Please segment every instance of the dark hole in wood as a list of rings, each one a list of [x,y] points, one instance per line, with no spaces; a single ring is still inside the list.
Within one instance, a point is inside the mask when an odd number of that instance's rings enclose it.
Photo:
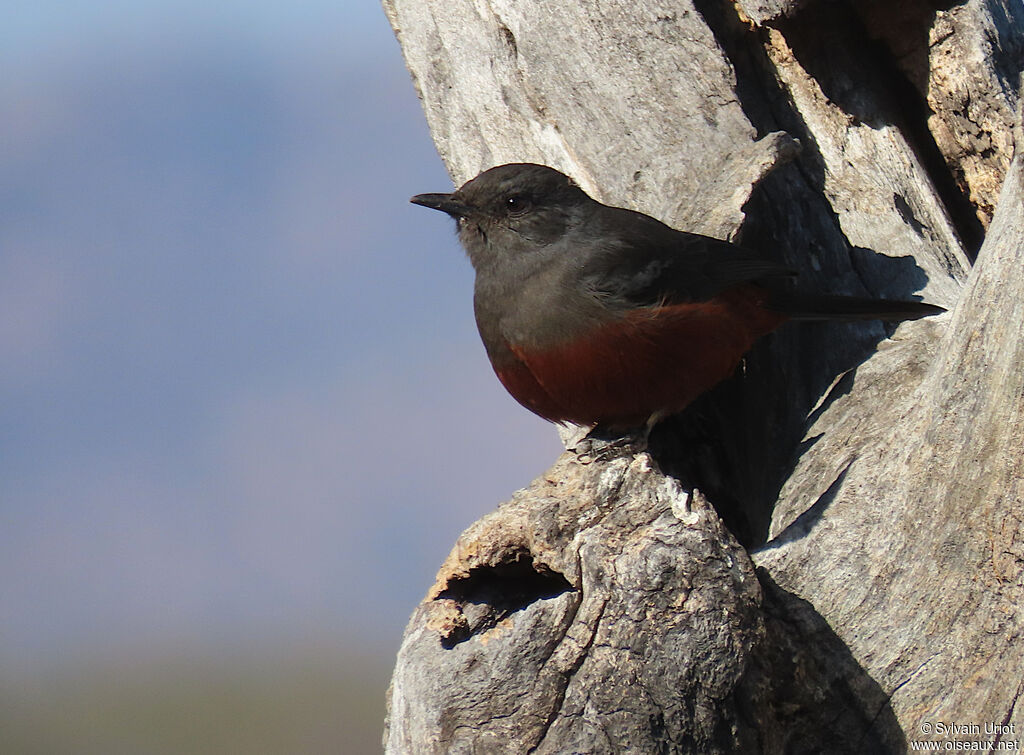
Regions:
[[[563,575],[545,566],[535,564],[531,555],[525,551],[518,551],[506,562],[472,568],[467,576],[450,580],[446,589],[438,595],[438,599],[450,599],[458,603],[466,619],[465,625],[442,640],[443,647],[450,648],[474,635],[488,630],[515,612],[524,609],[537,601],[556,597],[574,589]]]

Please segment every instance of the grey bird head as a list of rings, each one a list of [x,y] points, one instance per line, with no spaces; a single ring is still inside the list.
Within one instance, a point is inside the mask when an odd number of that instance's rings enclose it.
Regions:
[[[494,167],[482,173],[451,194],[421,194],[410,199],[412,203],[445,212],[456,219],[460,240],[477,270],[505,258],[540,253],[583,221],[589,209],[597,204],[569,177],[550,167],[528,163],[515,163]]]

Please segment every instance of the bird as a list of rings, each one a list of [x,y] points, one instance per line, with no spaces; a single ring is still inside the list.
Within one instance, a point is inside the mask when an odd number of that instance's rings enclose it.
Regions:
[[[925,302],[876,299],[794,291],[788,283],[795,271],[733,243],[680,230],[640,212],[604,204],[590,197],[572,178],[549,166],[531,163],[511,163],[487,169],[453,192],[414,195],[412,203],[446,213],[455,219],[458,237],[475,271],[474,314],[487,356],[501,384],[525,408],[551,422],[591,426],[626,434],[679,412],[732,374],[755,342],[789,320],[878,320],[896,322],[940,314],[945,309]]]

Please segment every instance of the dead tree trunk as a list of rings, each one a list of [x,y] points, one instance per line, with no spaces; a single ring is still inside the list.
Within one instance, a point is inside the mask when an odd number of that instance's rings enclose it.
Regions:
[[[951,313],[887,330],[881,325],[789,325],[755,347],[738,375],[657,431],[650,454],[592,463],[566,452],[545,475],[463,533],[407,628],[393,678],[385,743],[389,752],[904,752],[912,741],[1014,743],[1024,739],[1024,655],[1016,645],[1024,629],[1024,145],[1020,132],[1019,78],[1024,58],[1024,7],[1019,0],[883,2],[879,0],[578,0],[383,0],[425,106],[435,141],[457,185],[495,163],[545,162],[575,177],[595,197],[657,216],[676,227],[741,241],[800,270],[802,286],[835,292],[926,299]]]

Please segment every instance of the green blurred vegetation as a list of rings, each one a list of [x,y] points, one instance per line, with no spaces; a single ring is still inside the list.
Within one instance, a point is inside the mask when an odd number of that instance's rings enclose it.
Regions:
[[[131,664],[94,662],[77,670],[0,679],[0,753],[7,755],[112,755],[289,754],[342,753],[346,755],[381,752],[385,691],[390,670],[383,660],[333,656],[328,653],[305,653],[281,657],[238,660],[181,657]]]

